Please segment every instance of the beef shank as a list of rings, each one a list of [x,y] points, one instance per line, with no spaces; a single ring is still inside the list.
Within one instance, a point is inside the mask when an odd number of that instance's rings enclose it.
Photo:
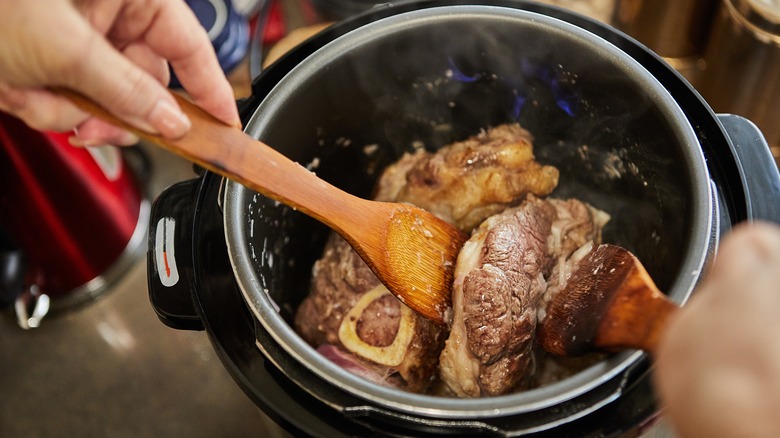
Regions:
[[[538,304],[547,287],[546,278],[558,263],[588,239],[597,239],[601,228],[592,208],[578,201],[546,200],[539,198],[552,192],[558,181],[558,169],[535,162],[530,134],[515,123],[490,128],[474,136],[432,152],[420,150],[406,154],[383,172],[374,195],[376,200],[416,204],[468,232],[483,223],[461,253],[456,274],[452,329],[435,325],[396,300],[343,238],[333,233],[328,240],[323,255],[314,265],[311,291],[296,311],[294,326],[302,338],[335,363],[374,382],[416,392],[431,392],[440,378],[450,387],[445,392],[459,396],[497,395],[517,388],[533,367],[532,343]]]
[[[547,281],[554,267],[566,261],[577,249],[600,239],[601,229],[608,218],[605,213],[577,200],[540,199],[531,196],[518,207],[509,209],[484,221],[461,250],[457,262],[453,287],[453,312],[450,334],[440,358],[441,378],[453,394],[460,397],[494,396],[516,391],[530,385],[535,366],[540,360],[534,347],[538,308],[547,289]]]

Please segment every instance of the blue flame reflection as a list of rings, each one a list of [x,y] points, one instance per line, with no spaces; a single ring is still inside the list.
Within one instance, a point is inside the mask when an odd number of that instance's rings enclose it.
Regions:
[[[563,87],[558,79],[554,79],[549,83],[556,105],[573,118],[576,114],[576,106],[577,98],[576,94]]]
[[[523,95],[517,95],[514,100],[513,108],[511,113],[514,120],[519,118],[520,114],[525,103],[527,98]]]
[[[528,99],[528,93],[531,88],[541,84],[549,92],[557,107],[571,117],[576,117],[578,110],[578,103],[581,97],[571,88],[572,80],[559,64],[557,67],[551,65],[526,58],[519,60],[519,70],[521,74],[517,77],[504,79],[504,84],[513,88],[515,95],[512,106],[511,114],[514,119],[518,119]],[[477,73],[470,75],[466,74],[458,67],[453,59],[448,58],[448,75],[451,79],[463,83],[474,83],[482,79],[495,78],[495,75],[490,75]]]
[[[475,82],[480,79],[481,75],[477,74],[469,76],[462,72],[455,64],[452,58],[448,58],[448,62],[449,70],[448,70],[451,74],[451,78],[459,82],[467,83],[471,83]]]

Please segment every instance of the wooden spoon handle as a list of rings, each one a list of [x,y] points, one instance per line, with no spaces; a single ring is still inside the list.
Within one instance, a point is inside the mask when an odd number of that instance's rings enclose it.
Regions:
[[[327,183],[299,164],[291,160],[267,145],[253,138],[236,128],[226,125],[176,93],[172,93],[183,111],[192,121],[192,129],[182,137],[174,140],[140,130],[120,120],[101,106],[81,94],[65,89],[55,89],[52,91],[69,99],[83,110],[131,132],[144,139],[183,157],[207,169],[224,176],[264,195],[295,208],[341,232],[358,222],[362,210],[358,204],[367,201],[353,196]],[[337,215],[332,214],[336,206],[340,211]]]

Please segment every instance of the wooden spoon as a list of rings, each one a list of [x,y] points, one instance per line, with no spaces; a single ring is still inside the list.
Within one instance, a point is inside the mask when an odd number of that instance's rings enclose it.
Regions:
[[[679,307],[660,292],[636,256],[626,249],[616,245],[604,244],[597,247],[582,260],[563,288],[548,303],[545,317],[538,328],[537,339],[546,351],[561,356],[578,356],[592,351],[613,352],[626,349],[640,349],[654,354],[661,333],[667,320]]]
[[[171,140],[139,130],[121,121],[101,107],[81,94],[57,88],[55,92],[68,98],[83,110],[131,132],[138,136],[262,194],[296,209],[328,225],[347,240],[387,288],[406,305],[439,324],[444,324],[445,311],[450,307],[451,289],[456,258],[467,237],[463,232],[426,211],[407,204],[387,203],[365,200],[349,194],[316,177],[312,172],[263,143],[242,132],[219,121],[189,101],[174,93],[179,105],[192,122],[192,129],[182,138]]]

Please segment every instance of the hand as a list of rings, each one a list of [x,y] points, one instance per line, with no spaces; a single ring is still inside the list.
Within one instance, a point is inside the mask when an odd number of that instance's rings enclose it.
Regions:
[[[723,241],[709,276],[680,312],[670,323],[659,345],[655,373],[657,389],[667,418],[680,437],[780,437],[780,227],[757,223],[737,227]]]
[[[88,96],[124,121],[141,129],[175,139],[186,133],[190,125],[166,87],[169,79],[168,61],[193,101],[224,123],[241,127],[232,90],[220,67],[208,36],[189,7],[181,0],[0,0],[0,109],[18,117],[35,129],[61,131],[76,129],[77,134],[70,142],[81,145],[132,144],[137,139],[123,130],[91,117],[66,100],[47,91],[47,87],[58,86],[68,88]]]

